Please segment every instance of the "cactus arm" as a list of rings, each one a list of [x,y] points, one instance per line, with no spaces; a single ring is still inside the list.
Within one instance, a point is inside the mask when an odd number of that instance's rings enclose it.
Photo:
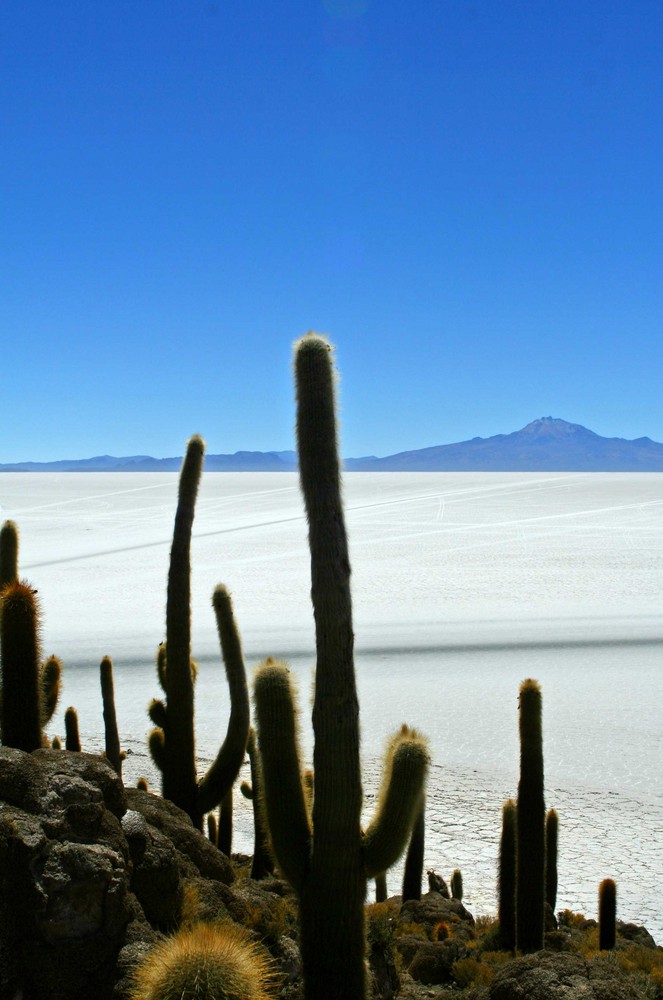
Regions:
[[[180,476],[178,500],[170,558],[167,592],[166,630],[167,667],[165,674],[168,715],[168,734],[164,746],[163,795],[192,816],[198,815],[193,714],[193,684],[190,665],[190,547],[195,505],[202,469],[204,453],[204,441],[198,436],[193,436],[188,442]]]
[[[59,699],[61,687],[62,663],[57,657],[52,655],[44,663],[40,672],[41,702],[41,724],[43,728],[51,721]]]
[[[166,678],[167,672],[167,665],[166,644],[162,642],[158,645],[156,660],[158,681],[165,694],[167,691],[167,682]]]
[[[377,814],[365,833],[363,843],[363,856],[367,877],[372,878],[390,868],[404,851],[411,833],[423,797],[429,762],[429,755],[426,742],[412,730],[407,730],[392,747],[386,765],[386,779],[383,785]]]
[[[112,663],[110,657],[104,657],[100,664],[100,680],[102,695],[103,714],[105,737],[105,749],[106,757],[117,774],[121,778],[123,755],[120,749],[120,744],[114,697],[114,687]]]
[[[165,731],[167,727],[167,710],[165,704],[159,699],[153,699],[148,706],[148,716],[154,725]]]
[[[284,876],[299,893],[302,889],[309,870],[311,847],[311,832],[302,781],[298,743],[297,713],[288,668],[283,664],[269,659],[259,666],[255,676],[254,695],[258,729],[260,758],[262,770],[264,805],[274,855]]]
[[[201,813],[209,812],[226,796],[237,776],[244,760],[250,724],[250,704],[240,640],[229,593],[224,586],[219,586],[214,590],[213,603],[229,688],[231,708],[226,737],[215,760],[200,783],[198,791],[198,806]]]
[[[148,748],[153,761],[158,770],[163,773],[165,762],[165,740],[164,731],[160,728],[155,728],[148,734]]]
[[[16,523],[10,520],[4,522],[0,532],[0,591],[8,584],[17,582],[18,576],[18,531]]]
[[[16,581],[4,587],[0,623],[0,646],[3,681],[1,731],[3,745],[30,752],[41,746],[40,672],[39,668],[40,656],[39,641],[40,611],[34,589],[25,581]]]

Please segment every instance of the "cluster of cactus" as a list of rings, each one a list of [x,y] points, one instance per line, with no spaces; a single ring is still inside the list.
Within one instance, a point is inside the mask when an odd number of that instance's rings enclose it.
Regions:
[[[194,687],[195,673],[191,658],[190,590],[190,549],[193,520],[204,455],[204,443],[198,435],[188,441],[179,482],[179,491],[168,577],[166,619],[166,644],[161,646],[157,658],[158,677],[166,700],[152,700],[148,713],[155,726],[149,737],[149,746],[154,762],[162,774],[162,795],[187,812],[196,827],[202,830],[204,816],[215,808],[229,792],[243,763],[249,728],[249,699],[240,640],[228,591],[221,585],[216,587],[212,599],[230,693],[231,708],[226,737],[214,761],[205,775],[199,781],[196,768],[194,726]]]
[[[6,521],[0,531],[0,660],[2,667],[2,689],[0,701],[0,738],[4,745],[31,752],[45,744],[44,729],[53,716],[60,694],[62,666],[57,656],[50,656],[42,662],[40,646],[40,631],[41,613],[36,591],[29,583],[18,579],[18,530],[13,521]]]
[[[546,904],[554,913],[557,890],[558,813],[553,809],[545,811],[542,733],[542,702],[540,686],[535,680],[528,679],[521,683],[519,701],[520,756],[520,776],[517,801],[509,800],[503,805],[498,870],[498,917],[501,948],[529,952],[543,948]]]
[[[421,800],[429,762],[426,742],[407,727],[391,744],[376,817],[364,832],[361,827],[362,790],[360,773],[358,707],[354,667],[350,569],[341,497],[331,347],[324,338],[309,333],[296,345],[297,429],[300,476],[308,520],[317,656],[313,712],[315,788],[311,810],[305,789],[297,738],[297,710],[289,672],[285,664],[266,660],[256,673],[255,690],[258,737],[263,770],[264,800],[273,851],[279,867],[299,896],[300,936],[306,1000],[362,1000],[366,993],[364,905],[367,880],[389,869],[406,847]]]

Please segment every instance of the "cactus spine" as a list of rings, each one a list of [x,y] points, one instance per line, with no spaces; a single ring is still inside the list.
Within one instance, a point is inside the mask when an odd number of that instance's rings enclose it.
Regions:
[[[525,953],[540,950],[543,946],[544,926],[545,870],[545,814],[542,733],[542,701],[540,688],[536,680],[528,679],[521,684],[519,700],[520,758],[520,778],[518,787],[517,810],[516,928],[516,942],[518,949]]]
[[[308,519],[317,660],[313,712],[315,793],[310,821],[306,805],[297,740],[296,712],[287,667],[273,662],[264,664],[256,674],[255,695],[267,817],[276,861],[299,895],[301,948],[306,1000],[361,1000],[366,994],[364,907],[367,879],[387,870],[406,847],[427,773],[428,753],[424,740],[409,731],[396,741],[388,763],[389,779],[383,786],[379,813],[362,838],[360,823],[362,796],[359,755],[358,705],[354,670],[350,570],[341,496],[334,399],[334,376],[330,346],[324,338],[309,333],[294,347],[297,391],[297,433],[301,485]]]
[[[616,885],[613,879],[603,879],[599,886],[598,909],[599,937],[599,950],[611,950],[615,948],[616,934]]]
[[[422,795],[413,826],[405,861],[402,886],[402,901],[411,900],[421,900],[421,894],[424,856],[425,838],[425,799]]]
[[[503,950],[514,951],[516,946],[516,890],[517,808],[514,800],[510,799],[504,805],[502,811],[502,826],[499,855],[498,892],[498,913],[500,944]]]
[[[455,869],[450,880],[450,886],[452,898],[462,903],[463,895],[463,883],[462,874],[460,869]]]
[[[545,831],[546,841],[546,890],[545,895],[546,901],[554,913],[557,899],[558,877],[557,861],[558,851],[558,831],[559,827],[558,814],[554,809],[550,809],[546,816],[546,827]]]
[[[232,785],[243,762],[249,726],[249,700],[240,641],[234,618],[230,596],[224,586],[217,586],[212,598],[230,693],[231,709],[226,736],[216,758],[203,778],[198,781],[195,756],[193,688],[195,676],[191,663],[190,618],[190,544],[195,505],[204,457],[204,442],[198,435],[189,440],[181,472],[168,579],[166,619],[166,645],[160,649],[158,660],[158,677],[166,696],[165,702],[155,700],[148,711],[157,728],[149,735],[149,747],[156,765],[162,771],[162,794],[188,813],[196,827],[202,831],[204,814],[216,807]]]
[[[122,762],[126,755],[121,753],[114,697],[114,687],[112,661],[109,657],[104,657],[100,664],[100,680],[102,695],[103,713],[105,736],[105,757],[121,779],[122,773]]]

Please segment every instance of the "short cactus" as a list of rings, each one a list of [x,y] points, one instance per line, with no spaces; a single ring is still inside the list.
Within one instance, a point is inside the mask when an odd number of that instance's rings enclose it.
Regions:
[[[114,697],[114,688],[112,662],[109,657],[104,657],[100,664],[100,679],[102,695],[103,713],[105,736],[105,757],[121,779],[122,773],[122,763],[126,756],[120,749],[120,745]]]
[[[462,903],[463,895],[463,882],[461,870],[457,868],[453,872],[450,881],[450,886],[452,898]]]
[[[277,978],[273,962],[264,948],[249,938],[248,932],[233,923],[211,924],[197,923],[188,929],[181,930],[156,945],[139,964],[134,972],[130,1000],[270,1000],[273,996]]]
[[[525,953],[539,950],[543,947],[544,929],[545,869],[545,814],[542,733],[542,701],[540,686],[535,680],[527,679],[521,684],[519,701],[520,757],[520,776],[517,801],[516,931],[516,944],[518,949]]]
[[[599,886],[598,907],[599,943],[599,950],[614,950],[616,939],[616,884],[613,879],[607,878],[602,881]]]
[[[508,799],[502,810],[502,825],[499,852],[498,893],[498,914],[500,945],[503,950],[514,951],[516,946],[516,890],[517,808],[515,801]]]
[[[42,746],[42,696],[39,635],[40,627],[40,610],[34,589],[25,581],[15,581],[6,585],[2,592],[2,613],[0,617],[0,649],[3,685],[1,709],[1,736],[3,745],[30,752]]]
[[[65,728],[65,750],[73,752],[81,752],[81,744],[79,730],[77,711],[71,706],[66,709],[64,716]]]

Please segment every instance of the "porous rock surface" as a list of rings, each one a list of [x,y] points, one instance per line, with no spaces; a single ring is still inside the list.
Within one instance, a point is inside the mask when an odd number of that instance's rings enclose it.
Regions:
[[[650,995],[627,975],[609,957],[588,961],[579,955],[563,952],[553,953],[542,951],[513,960],[497,971],[489,990],[489,1000],[645,1000]]]
[[[31,754],[0,746],[0,998],[32,1000],[106,1000],[122,997],[130,968],[178,918],[186,880],[205,879],[231,907],[234,898],[228,886],[233,877],[229,861],[194,828],[187,814],[157,796],[123,788],[121,781],[104,759],[88,754],[41,748]]]

